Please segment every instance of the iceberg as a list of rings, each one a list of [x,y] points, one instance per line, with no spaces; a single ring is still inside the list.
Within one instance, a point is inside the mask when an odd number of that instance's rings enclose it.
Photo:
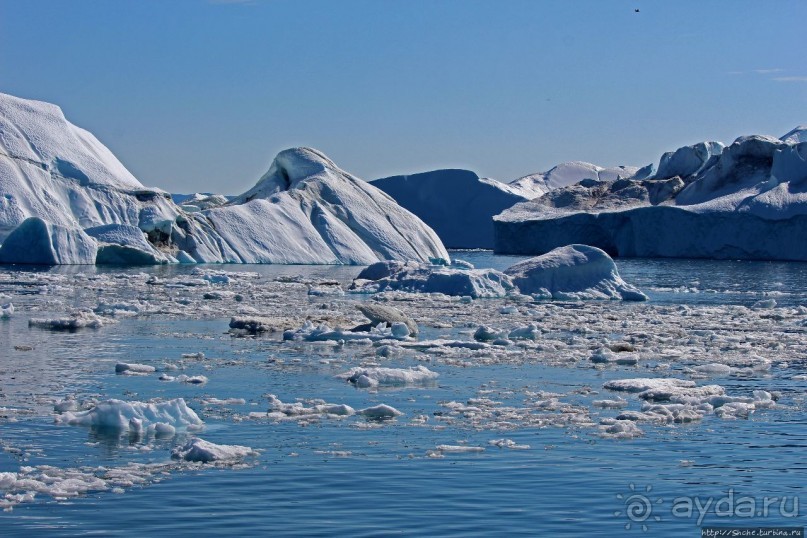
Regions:
[[[257,263],[368,264],[383,260],[450,260],[444,246],[433,230],[377,188],[341,170],[323,154],[311,148],[294,148],[279,153],[269,170],[253,188],[232,200],[220,195],[192,195],[179,207],[165,191],[145,187],[92,134],[69,123],[56,105],[0,94],[0,263],[59,264]]]
[[[515,288],[509,277],[502,272],[492,269],[470,269],[462,267],[422,264],[411,262],[384,261],[376,263],[363,269],[351,285],[350,290],[365,293],[373,293],[398,290],[402,291],[426,293],[440,293],[452,296],[469,296],[475,298],[487,298],[504,297]]]
[[[426,262],[431,259],[450,260],[447,251],[434,231],[380,190],[340,169],[325,155],[312,148],[294,148],[279,153],[268,171],[253,188],[226,204],[193,215],[204,228],[217,235],[213,252],[188,251],[196,260],[238,263],[370,264],[382,260],[413,260]]]
[[[494,217],[495,252],[507,254],[542,254],[560,246],[583,243],[600,248],[612,256],[635,257],[669,257],[805,261],[807,257],[807,144],[801,141],[805,129],[798,127],[780,139],[757,135],[740,137],[727,147],[715,141],[685,147],[662,156],[656,173],[642,179],[637,176],[610,181],[584,180],[574,185],[554,190],[532,201],[518,204]]]
[[[509,276],[523,294],[535,294],[557,300],[613,299],[640,301],[647,300],[647,296],[634,287],[624,282],[620,276],[613,259],[600,249],[585,245],[574,244],[554,249],[546,254],[520,262],[505,270],[505,274]]]
[[[193,410],[189,408],[182,397],[176,399],[154,403],[150,403],[134,401],[130,402],[114,399],[101,402],[89,410],[76,412],[68,411],[56,417],[58,423],[87,426],[100,430],[117,431],[132,431],[138,433],[145,429],[156,430],[158,423],[166,424],[176,429],[197,430],[203,428],[203,422]]]
[[[496,180],[478,177],[474,172],[456,169],[446,169],[408,175],[393,176],[372,181],[372,185],[382,190],[396,200],[399,204],[419,217],[435,231],[448,248],[493,248],[493,216],[519,202],[527,201],[531,198],[519,190]]]
[[[168,231],[179,214],[168,193],[144,187],[92,134],[68,122],[60,108],[53,104],[23,99],[0,93],[0,218],[0,240],[5,244],[8,235],[32,216],[47,222],[49,233],[53,228],[75,230],[110,224],[123,224],[137,227],[156,238]],[[73,258],[59,257],[49,262],[53,264],[90,263],[87,256]]]

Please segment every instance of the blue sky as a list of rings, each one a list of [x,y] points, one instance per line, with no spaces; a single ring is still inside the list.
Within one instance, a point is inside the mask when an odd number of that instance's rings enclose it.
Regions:
[[[131,0],[0,0],[0,92],[58,103],[72,122],[94,132],[144,184],[178,192],[211,191],[238,194],[253,185],[280,149],[303,144],[321,149],[343,168],[366,179],[446,167],[469,168],[483,175],[507,181],[573,159],[606,165],[656,163],[662,152],[709,138],[728,142],[745,133],[780,135],[807,119],[807,67],[803,37],[807,3],[802,0],[757,1],[541,0],[456,1],[452,0]]]

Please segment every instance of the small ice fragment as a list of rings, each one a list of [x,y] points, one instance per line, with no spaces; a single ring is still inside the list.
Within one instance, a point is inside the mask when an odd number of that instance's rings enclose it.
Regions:
[[[117,363],[115,367],[116,373],[121,374],[146,374],[155,372],[155,367],[149,365],[134,363]]]
[[[372,420],[385,420],[394,418],[403,414],[395,408],[385,404],[381,404],[379,405],[359,410],[356,413],[367,417]]]

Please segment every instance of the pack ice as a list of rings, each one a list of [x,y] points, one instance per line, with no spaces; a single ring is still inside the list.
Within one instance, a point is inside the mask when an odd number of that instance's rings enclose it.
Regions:
[[[638,172],[632,177],[613,180],[587,179],[573,185],[553,190],[534,200],[516,205],[494,218],[495,251],[507,254],[542,254],[556,247],[576,243],[583,243],[600,248],[612,255],[631,257],[685,257],[689,258],[807,260],[807,144],[804,140],[807,129],[802,125],[779,139],[757,135],[740,137],[728,146],[712,141],[686,146],[662,155],[656,173],[644,176]]]
[[[436,234],[425,224],[378,189],[338,168],[330,159],[314,149],[299,148],[282,151],[254,188],[230,201],[220,196],[195,196],[180,208],[163,190],[144,187],[94,135],[69,123],[56,105],[0,94],[0,263],[61,264],[243,263],[367,264],[386,259],[428,261],[432,259],[448,260],[448,254]]]

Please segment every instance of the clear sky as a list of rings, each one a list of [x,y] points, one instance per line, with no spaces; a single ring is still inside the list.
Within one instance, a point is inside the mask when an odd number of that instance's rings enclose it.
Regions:
[[[495,179],[510,180],[574,159],[604,165],[656,163],[662,152],[710,138],[728,142],[745,133],[781,135],[807,119],[806,1],[568,0],[129,0],[0,0],[0,91],[59,104],[73,123],[93,131],[144,184],[176,192],[210,191],[239,194],[254,184],[280,149],[304,144],[322,150],[344,169],[366,179],[446,167],[463,167]]]

